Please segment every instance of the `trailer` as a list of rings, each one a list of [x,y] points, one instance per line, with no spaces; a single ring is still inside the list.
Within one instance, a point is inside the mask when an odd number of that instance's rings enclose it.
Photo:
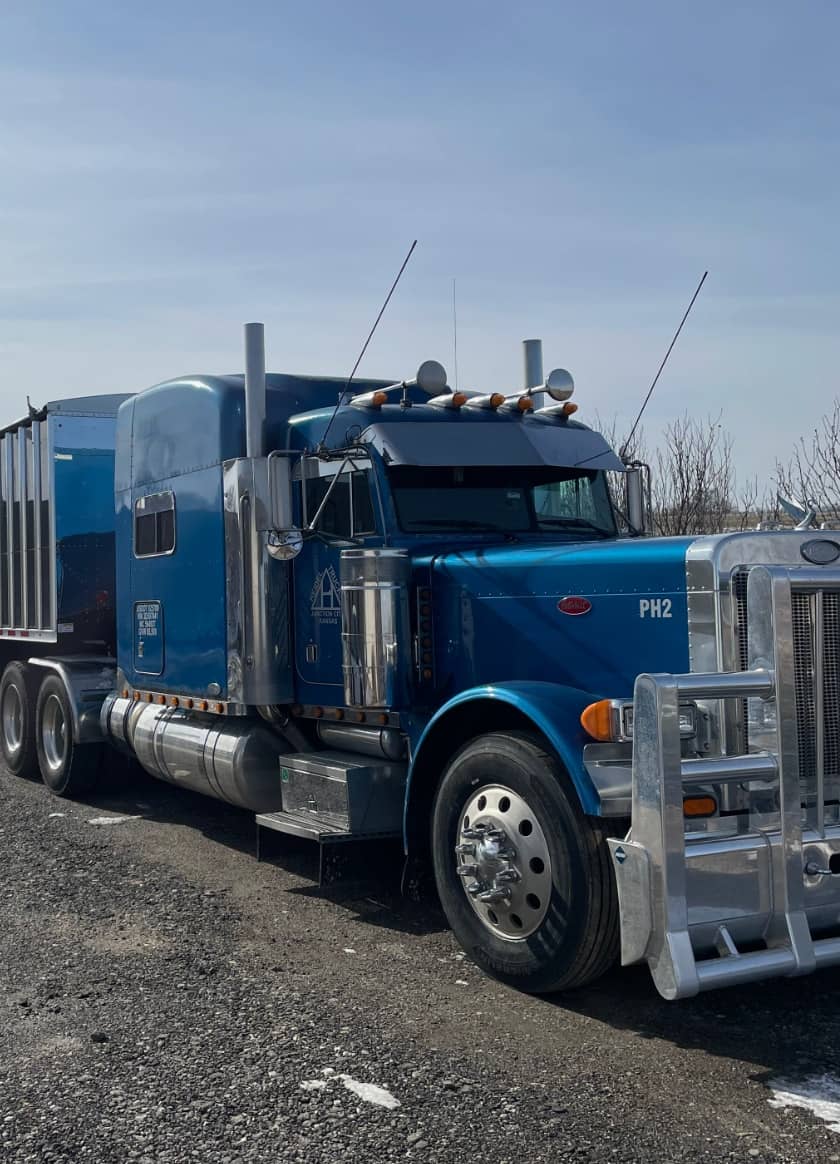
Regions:
[[[560,368],[543,378],[540,348],[529,342],[525,386],[510,392],[452,391],[442,365],[427,360],[412,378],[358,381],[265,373],[262,326],[246,325],[246,375],[190,375],[132,394],[53,401],[0,432],[0,749],[13,774],[40,775],[56,796],[84,796],[122,753],[153,776],[253,811],[257,830],[310,838],[328,859],[379,839],[402,839],[407,888],[430,878],[462,948],[486,972],[525,991],[548,993],[589,983],[615,962],[647,962],[663,998],[681,998],[723,985],[805,973],[840,960],[840,533],[803,529],[675,538],[645,537],[644,470],[622,462],[601,435],[577,420],[572,378]]]

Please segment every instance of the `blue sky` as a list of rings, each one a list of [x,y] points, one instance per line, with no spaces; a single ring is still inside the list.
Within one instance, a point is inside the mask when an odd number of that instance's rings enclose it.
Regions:
[[[544,339],[546,366],[565,365],[575,376],[582,418],[632,418],[703,269],[710,276],[649,410],[648,436],[685,407],[699,414],[723,412],[743,474],[768,472],[797,432],[807,432],[840,389],[838,198],[840,77],[836,62],[840,7],[830,3],[500,3],[231,3],[4,0],[0,10],[0,416],[19,416],[24,402],[90,392],[134,390],[181,372],[240,369],[241,323],[263,318],[272,369],[346,375],[412,238],[419,245],[361,369],[370,375],[407,376],[424,357],[452,362],[451,280],[457,277],[460,386],[513,390],[521,379],[520,340],[533,334]]]

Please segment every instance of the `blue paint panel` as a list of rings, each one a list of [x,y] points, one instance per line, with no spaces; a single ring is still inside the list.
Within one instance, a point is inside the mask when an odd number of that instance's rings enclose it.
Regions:
[[[135,664],[134,603],[159,601],[163,610],[163,668],[154,686],[173,693],[203,695],[211,683],[225,691],[227,667],[222,472],[221,466],[215,466],[117,494],[117,524],[118,586],[121,597],[118,613],[118,662],[130,684],[140,687],[148,685],[148,673]],[[144,493],[171,489],[175,496],[175,550],[172,554],[137,559],[133,552],[133,502]]]
[[[113,503],[115,416],[78,415],[58,412],[48,414],[48,459],[51,472],[56,550],[57,620],[64,649],[83,649],[113,652],[116,597],[114,519]],[[60,402],[69,409],[73,402]]]
[[[581,712],[591,700],[590,694],[577,688],[544,682],[514,682],[490,685],[460,692],[438,710],[423,730],[412,749],[412,761],[406,795],[406,807],[410,801],[413,773],[430,731],[452,711],[468,703],[484,700],[503,703],[514,707],[528,717],[554,748],[567,771],[577,791],[583,812],[597,814],[600,810],[599,796],[582,762],[582,749],[588,739],[582,731],[579,720]],[[488,731],[493,731],[492,712],[488,718]]]
[[[164,634],[162,608],[159,600],[134,603],[134,661],[135,669],[139,674],[158,675],[162,674],[164,667]]]
[[[433,582],[438,680],[444,699],[471,686],[513,680],[545,681],[587,690],[594,697],[631,695],[636,674],[645,670],[681,672],[689,669],[685,569],[685,550],[690,539],[492,547],[442,555],[434,561]],[[670,618],[640,617],[640,600],[644,597],[668,597]],[[589,614],[573,617],[561,613],[557,602],[569,595],[585,597],[592,603]]]
[[[240,376],[201,376],[164,382],[129,399],[120,409],[117,436],[117,491],[153,484],[245,455],[244,377]],[[346,380],[269,373],[266,378],[266,438],[269,448],[287,447],[289,419],[300,413],[334,404]],[[381,386],[385,381],[359,381],[354,390],[362,391]],[[336,433],[344,433],[346,426],[336,424]]]

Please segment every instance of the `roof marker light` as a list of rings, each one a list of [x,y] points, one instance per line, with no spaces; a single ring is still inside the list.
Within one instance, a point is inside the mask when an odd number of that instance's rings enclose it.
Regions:
[[[543,407],[537,410],[534,414],[536,416],[564,420],[578,411],[579,407],[576,403],[571,402],[567,402],[562,404],[554,404]]]
[[[495,410],[505,403],[506,397],[501,393],[491,393],[493,394],[470,396],[465,403],[464,407],[469,408],[475,408]]]
[[[465,405],[469,398],[465,392],[456,392],[448,395],[438,395],[429,399],[428,404],[433,406],[453,409],[458,409]]]
[[[507,412],[511,411],[520,413],[520,414],[533,411],[534,407],[534,403],[529,395],[516,394],[516,395],[506,397],[500,408]]]
[[[381,408],[388,400],[388,396],[386,391],[380,389],[375,391],[361,394],[351,399],[354,406],[366,408]]]

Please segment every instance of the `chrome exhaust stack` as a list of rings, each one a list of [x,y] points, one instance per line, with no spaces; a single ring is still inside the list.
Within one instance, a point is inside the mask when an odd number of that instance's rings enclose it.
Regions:
[[[253,322],[244,324],[245,348],[245,401],[246,423],[246,457],[251,458],[259,458],[265,455],[266,384],[266,374],[264,332],[264,324]]]

